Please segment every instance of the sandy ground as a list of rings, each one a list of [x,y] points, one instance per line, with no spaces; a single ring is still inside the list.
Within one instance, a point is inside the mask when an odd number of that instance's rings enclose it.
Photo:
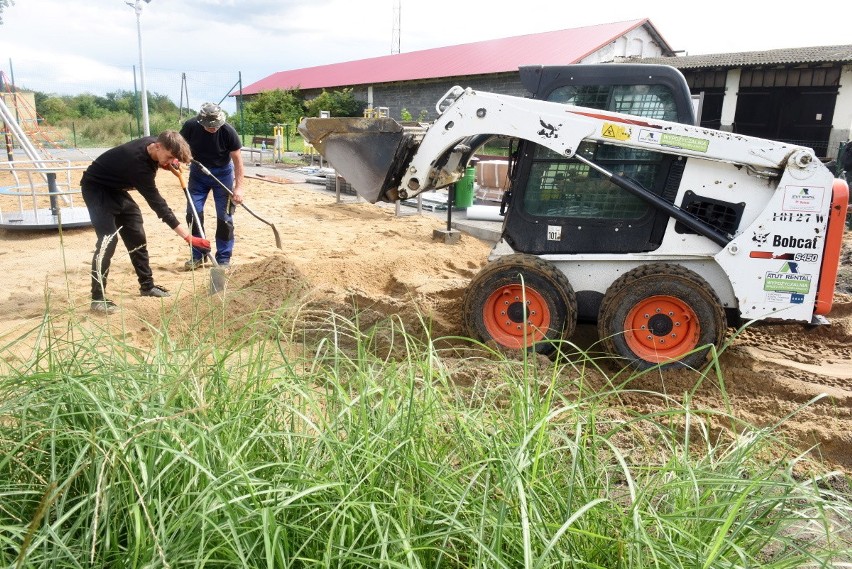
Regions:
[[[304,304],[304,322],[333,309],[352,316],[357,303],[364,322],[395,314],[413,331],[421,314],[432,320],[432,336],[461,334],[461,299],[468,281],[485,263],[491,245],[465,234],[457,245],[449,245],[433,239],[433,230],[446,227],[442,219],[403,208],[404,215],[396,216],[394,209],[358,202],[348,197],[338,204],[334,195],[314,185],[247,179],[247,206],[277,226],[284,249],[276,249],[273,230],[240,209],[237,214],[237,245],[225,292],[227,321],[239,325],[259,309],[275,310],[297,295]],[[695,392],[696,405],[724,409],[728,403],[735,414],[758,425],[773,425],[789,414],[796,414],[782,429],[800,450],[813,448],[830,466],[852,471],[852,235],[847,230],[845,251],[830,326],[756,326],[740,334],[720,358],[727,396],[723,398],[716,377],[704,382]],[[74,313],[79,320],[103,326],[107,318],[88,313],[88,274],[95,238],[91,228],[19,232],[0,228],[0,357],[15,357],[6,346],[15,336],[37,325],[46,311],[59,316]],[[122,307],[112,330],[129,342],[145,346],[166,318],[170,326],[191,320],[176,316],[190,310],[193,298],[209,298],[210,271],[185,272],[182,265],[189,255],[185,244],[142,203],[155,279],[174,294],[168,299],[139,298],[137,281],[121,244],[114,260],[108,295]],[[695,388],[696,375],[683,372],[645,374],[633,385],[679,396]],[[184,200],[176,177],[161,171],[157,181],[175,211],[182,210]],[[593,327],[580,326],[576,342],[588,347],[596,341]],[[654,400],[638,395],[626,399],[639,410],[654,408]],[[0,201],[4,214],[15,208],[9,201]],[[804,404],[824,393],[824,398],[801,409]],[[279,178],[288,179],[288,170],[281,169]]]

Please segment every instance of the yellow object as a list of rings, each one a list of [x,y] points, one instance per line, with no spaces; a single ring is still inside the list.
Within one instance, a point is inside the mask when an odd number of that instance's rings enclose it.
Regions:
[[[364,118],[385,118],[389,116],[389,107],[376,107],[378,108],[371,107],[367,107],[364,111]]]
[[[602,126],[602,136],[605,137],[621,141],[629,140],[631,135],[630,129],[614,123],[605,122]]]

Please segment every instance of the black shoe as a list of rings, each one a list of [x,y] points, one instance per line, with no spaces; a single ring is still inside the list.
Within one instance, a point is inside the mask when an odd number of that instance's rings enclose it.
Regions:
[[[110,300],[106,299],[99,300],[92,300],[90,306],[90,311],[101,314],[110,314],[115,313],[118,309],[117,305]]]
[[[144,297],[169,297],[170,293],[163,287],[158,285],[154,285],[148,289],[140,289],[140,295]]]

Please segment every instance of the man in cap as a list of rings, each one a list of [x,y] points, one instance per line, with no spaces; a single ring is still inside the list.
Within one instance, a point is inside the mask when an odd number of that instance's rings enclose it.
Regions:
[[[187,204],[187,222],[192,228],[193,235],[200,237],[204,222],[204,206],[209,193],[213,193],[217,218],[215,237],[216,248],[215,259],[220,266],[229,267],[234,245],[234,235],[233,216],[235,205],[243,202],[243,174],[244,168],[241,153],[242,142],[236,130],[226,122],[226,113],[217,105],[209,102],[202,104],[197,116],[186,121],[179,132],[188,142],[194,159],[202,164],[216,179],[207,176],[197,164],[191,164],[187,188],[200,218],[201,228],[196,227],[191,207]],[[194,270],[204,264],[204,256],[201,250],[193,248],[191,257],[185,264],[185,270]],[[231,189],[231,193],[225,190],[224,186]]]

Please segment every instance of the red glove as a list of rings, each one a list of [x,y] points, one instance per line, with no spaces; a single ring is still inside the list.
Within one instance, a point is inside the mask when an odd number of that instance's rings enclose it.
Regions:
[[[185,239],[191,246],[202,251],[203,253],[207,253],[210,251],[211,247],[209,240],[194,236],[188,235]]]

